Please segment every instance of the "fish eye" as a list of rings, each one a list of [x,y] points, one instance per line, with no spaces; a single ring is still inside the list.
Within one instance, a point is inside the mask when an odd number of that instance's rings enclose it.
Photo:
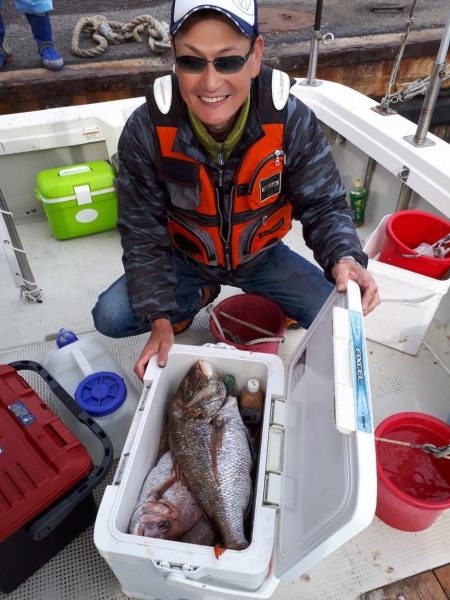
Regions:
[[[167,531],[169,528],[169,522],[166,520],[158,522],[158,530],[161,531]]]

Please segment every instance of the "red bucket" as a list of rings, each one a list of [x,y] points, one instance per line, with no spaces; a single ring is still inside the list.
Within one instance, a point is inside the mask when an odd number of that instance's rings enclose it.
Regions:
[[[274,301],[261,295],[251,294],[240,294],[225,299],[215,306],[210,317],[210,328],[217,341],[224,342],[242,350],[277,354],[279,345],[282,340],[285,327],[285,314],[281,307]],[[254,342],[259,339],[267,341]],[[254,327],[263,330],[258,332]],[[234,321],[238,319],[241,323]],[[219,322],[218,326],[215,319]]]
[[[379,261],[437,279],[445,279],[447,272],[450,268],[450,255],[446,257],[431,257],[418,254],[414,249],[422,243],[426,243],[432,245],[450,233],[450,222],[438,216],[420,210],[404,210],[391,215],[386,224],[386,239],[380,254]]]
[[[442,511],[450,507],[450,460],[435,457],[421,449],[380,441],[376,441],[378,487],[376,513],[379,518],[392,527],[406,531],[420,531],[432,525]],[[375,431],[376,437],[418,444],[429,443],[439,447],[450,444],[450,426],[435,417],[417,412],[405,412],[393,415],[382,421]]]

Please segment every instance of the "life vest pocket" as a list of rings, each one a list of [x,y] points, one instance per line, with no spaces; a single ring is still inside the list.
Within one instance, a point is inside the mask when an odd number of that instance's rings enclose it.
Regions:
[[[214,232],[214,228],[207,228],[202,229],[190,226],[187,221],[179,222],[173,215],[169,217],[168,230],[174,247],[198,261],[212,266],[216,266],[223,263],[223,252],[220,247],[216,249],[213,240],[209,234],[208,229]],[[218,250],[220,255],[216,255]]]
[[[199,164],[171,158],[163,158],[160,163],[158,169],[158,176],[160,180],[165,182],[167,186],[171,204],[177,208],[190,209],[198,208],[200,204]]]
[[[261,232],[258,234],[259,238],[262,238],[272,234],[279,230],[284,224],[286,219],[282,218],[281,218],[269,229]]]

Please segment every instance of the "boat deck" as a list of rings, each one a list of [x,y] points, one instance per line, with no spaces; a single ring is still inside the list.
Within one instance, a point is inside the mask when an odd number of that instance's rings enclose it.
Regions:
[[[53,348],[55,335],[60,327],[67,327],[81,334],[100,335],[94,332],[90,311],[98,294],[121,273],[121,250],[118,234],[114,231],[61,242],[52,238],[45,220],[31,224],[19,225],[18,229],[37,282],[44,292],[43,303],[34,304],[22,299],[14,286],[5,259],[0,256],[0,267],[2,327],[0,333],[0,362],[5,363],[20,359],[40,360]],[[375,517],[370,526],[293,583],[281,583],[273,596],[274,600],[358,600],[362,594],[425,571],[439,567],[449,562],[448,534],[450,523],[450,511],[446,511],[429,529],[415,533],[399,531],[388,526]],[[417,356],[411,356],[367,340],[368,358],[375,425],[390,414],[406,410],[423,411],[446,421],[450,409],[448,392],[450,381],[448,332],[436,320],[432,324]],[[14,592],[0,597],[10,600],[126,600],[118,582],[93,544],[91,527],[68,546]],[[146,338],[146,335],[120,340],[102,338],[129,374]],[[176,338],[177,342],[197,345],[214,341],[210,332],[206,313],[202,310],[190,329]],[[280,346],[280,354],[285,362],[302,335],[302,330],[287,333],[285,342]],[[294,228],[287,239],[289,243],[299,247],[300,232]],[[51,404],[48,392],[39,381],[35,388]],[[216,302],[238,290],[225,288]],[[386,596],[366,596],[365,600],[377,600]],[[102,488],[97,490],[97,499],[101,497]],[[361,236],[366,236],[368,232],[362,229]]]
[[[417,598],[424,600],[447,600],[450,596],[450,564],[445,566],[425,572],[405,579],[362,595],[360,600],[397,600],[402,597],[406,600],[413,600]]]

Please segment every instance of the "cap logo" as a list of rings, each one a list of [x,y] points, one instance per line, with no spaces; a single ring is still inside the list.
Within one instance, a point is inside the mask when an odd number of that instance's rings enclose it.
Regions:
[[[253,9],[254,1],[255,0],[232,0],[235,5],[236,6],[243,12],[248,15],[253,15],[254,13]]]

